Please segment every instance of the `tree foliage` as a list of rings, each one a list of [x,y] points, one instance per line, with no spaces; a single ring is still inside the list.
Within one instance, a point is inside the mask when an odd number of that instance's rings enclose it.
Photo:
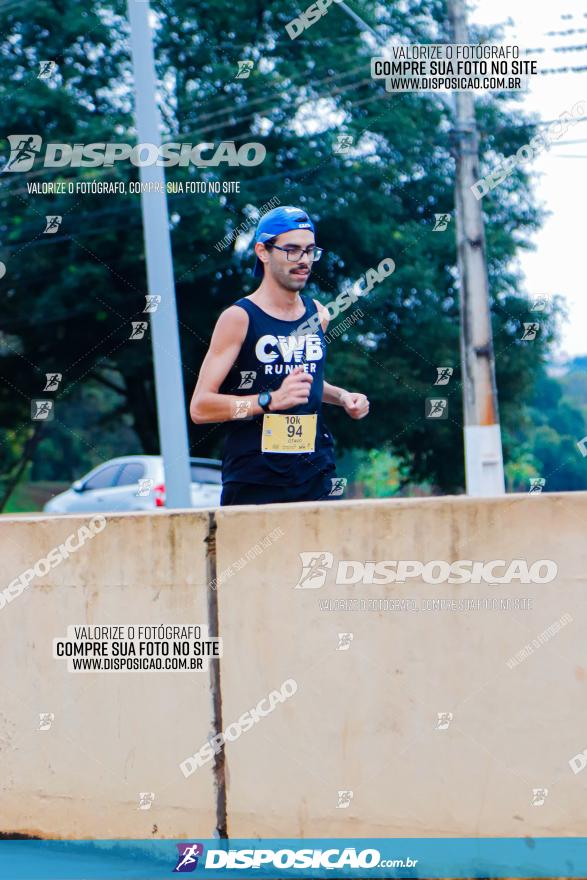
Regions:
[[[396,271],[359,303],[364,315],[329,347],[328,380],[369,394],[372,415],[358,424],[336,410],[326,413],[340,450],[386,448],[395,455],[410,479],[457,491],[463,487],[458,295],[455,267],[454,217],[445,233],[433,232],[435,213],[454,213],[454,167],[450,104],[436,94],[390,94],[368,72],[378,46],[337,6],[294,41],[284,30],[292,9],[273,2],[153,0],[154,25],[164,139],[189,143],[262,141],[268,153],[261,167],[170,168],[168,181],[238,181],[240,193],[168,196],[187,404],[215,322],[222,309],[256,287],[245,234],[228,247],[214,246],[241,223],[253,225],[256,210],[277,196],[282,204],[304,205],[315,220],[325,256],[315,269],[308,292],[326,302],[386,256],[395,260]],[[93,419],[86,430],[72,415],[86,410],[94,388],[101,387],[105,431],[124,419],[126,452],[159,451],[150,338],[129,341],[131,320],[142,320],[147,290],[139,197],[134,195],[28,195],[26,182],[110,180],[127,182],[139,179],[136,167],[45,169],[37,162],[30,173],[3,174],[0,180],[4,301],[0,363],[0,426],[5,433],[17,424],[30,433],[30,398],[41,396],[47,371],[64,374],[42,445],[53,467],[43,478],[70,477],[73,463],[80,473],[108,456],[112,440]],[[2,12],[2,128],[6,133],[39,133],[47,143],[135,142],[132,81],[125,3],[90,4],[84,0],[37,0],[23,11]],[[501,415],[513,439],[520,403],[530,395],[554,337],[555,313],[543,316],[540,336],[532,345],[521,341],[523,321],[533,318],[513,259],[541,222],[527,173],[520,169],[484,200],[492,314]],[[443,0],[409,0],[385,6],[356,2],[353,7],[384,38],[400,35],[413,43],[445,38],[446,11]],[[514,153],[532,134],[532,125],[499,94],[477,103],[483,161],[490,164],[496,153]],[[433,423],[425,418],[424,401],[432,392],[437,366],[452,366],[449,420]],[[191,454],[219,454],[223,434],[221,426],[191,427]],[[63,215],[62,227],[56,235],[43,234],[45,215]],[[55,59],[58,72],[49,80],[37,79],[40,61]],[[8,471],[19,455],[12,440],[2,448]],[[237,78],[238,61],[253,61],[249,77]],[[340,135],[353,139],[348,152],[338,150]]]

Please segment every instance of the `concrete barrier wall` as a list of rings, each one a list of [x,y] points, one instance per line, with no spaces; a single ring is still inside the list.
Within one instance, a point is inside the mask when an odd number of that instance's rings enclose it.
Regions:
[[[210,832],[215,826],[215,794],[211,768],[201,769],[188,785],[177,765],[192,748],[193,740],[205,741],[209,733],[211,703],[208,672],[69,673],[64,659],[52,659],[52,639],[66,636],[66,625],[177,624],[207,624],[206,561],[207,513],[107,516],[107,527],[0,610],[0,763],[0,830],[49,837],[74,838],[144,838],[189,835],[196,827]],[[89,521],[90,516],[0,519],[4,586]],[[141,791],[155,794],[150,809],[138,809]],[[50,729],[40,730],[39,713],[53,713]]]
[[[231,837],[587,835],[587,773],[573,773],[568,761],[587,747],[586,562],[587,492],[485,500],[450,498],[223,509],[212,512],[106,515],[106,529],[0,609],[0,763],[0,831],[54,837],[206,837],[225,822]],[[119,625],[128,623],[217,625],[223,644],[219,682],[207,672],[67,673],[65,661],[52,659],[52,643],[71,624]],[[559,571],[550,583],[428,584],[420,576],[403,583],[336,583],[337,574],[360,569],[339,562],[497,560],[553,560]],[[89,520],[90,516],[0,519],[4,586]],[[185,778],[179,764],[202,747],[215,729],[228,730],[224,763],[207,761]],[[430,601],[487,599],[511,600],[509,610],[440,608]],[[154,792],[151,808],[139,810],[139,792]],[[49,730],[38,730],[41,712],[55,715]],[[392,599],[409,603],[392,611]],[[548,629],[563,618],[560,632]]]
[[[218,512],[218,570],[224,570],[278,524],[285,536],[219,587],[219,612],[225,657],[222,663],[222,709],[227,724],[288,678],[296,680],[298,692],[237,741],[226,744],[228,825],[232,836],[493,836],[587,834],[587,773],[574,775],[568,760],[587,747],[587,544],[585,540],[587,493],[483,499],[450,498],[269,507],[252,514],[244,508]],[[491,586],[411,583],[335,585],[338,560],[555,560],[559,573],[552,583]],[[533,610],[426,611],[422,607],[425,599],[531,598]],[[320,610],[321,600],[350,599],[415,599],[420,611]],[[313,550],[333,554],[323,587],[295,589],[302,569],[299,553]],[[573,620],[511,669],[506,662],[567,612]],[[354,634],[348,650],[338,650],[341,632]],[[533,805],[534,789],[549,789],[542,806]],[[438,713],[453,713],[443,721],[438,729]]]

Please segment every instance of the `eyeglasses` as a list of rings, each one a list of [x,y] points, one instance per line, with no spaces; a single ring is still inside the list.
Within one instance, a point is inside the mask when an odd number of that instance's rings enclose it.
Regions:
[[[275,244],[266,244],[265,248],[274,248],[285,252],[287,260],[291,262],[297,262],[302,259],[302,255],[307,255],[310,262],[318,261],[321,257],[324,249],[314,246],[310,246],[305,249],[293,246],[287,247],[282,247]]]

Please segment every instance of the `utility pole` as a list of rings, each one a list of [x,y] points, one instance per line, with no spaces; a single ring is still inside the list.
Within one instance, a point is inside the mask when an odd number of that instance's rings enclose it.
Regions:
[[[156,184],[150,190],[145,186],[141,194],[141,201],[148,287],[149,294],[161,297],[161,301],[150,315],[160,445],[164,463],[166,508],[191,508],[191,481],[185,400],[182,374],[174,280],[164,172],[162,167],[152,164],[139,167],[140,182],[146,184]],[[138,142],[159,148],[161,144],[159,112],[156,103],[156,83],[152,34],[149,21],[150,9],[148,0],[127,0],[131,32],[131,47],[136,98],[135,112]]]
[[[480,202],[474,196],[471,187],[479,178],[478,139],[475,116],[474,93],[470,91],[455,91],[454,96],[456,108],[455,133],[456,157],[456,225],[458,265],[460,280],[461,356],[463,384],[464,441],[466,484],[467,494],[478,497],[503,495],[505,491],[501,435],[499,422],[485,245],[484,226]],[[447,0],[452,42],[456,44],[469,44],[465,0]]]
[[[464,442],[466,486],[468,495],[479,497],[503,495],[505,491],[501,436],[499,421],[485,248],[484,226],[480,204],[470,188],[478,179],[478,136],[475,117],[473,92],[454,92],[456,115],[455,134],[456,156],[456,215],[457,257],[460,280],[461,333],[460,337],[463,386]],[[469,44],[465,0],[447,0],[453,43]],[[368,32],[385,46],[378,34],[342,1],[338,6],[356,21],[362,31]]]

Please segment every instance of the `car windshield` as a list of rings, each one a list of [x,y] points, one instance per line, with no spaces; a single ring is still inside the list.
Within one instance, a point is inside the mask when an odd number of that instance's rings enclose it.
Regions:
[[[203,465],[191,464],[191,481],[198,483],[221,484],[221,472],[220,468],[208,467]]]

